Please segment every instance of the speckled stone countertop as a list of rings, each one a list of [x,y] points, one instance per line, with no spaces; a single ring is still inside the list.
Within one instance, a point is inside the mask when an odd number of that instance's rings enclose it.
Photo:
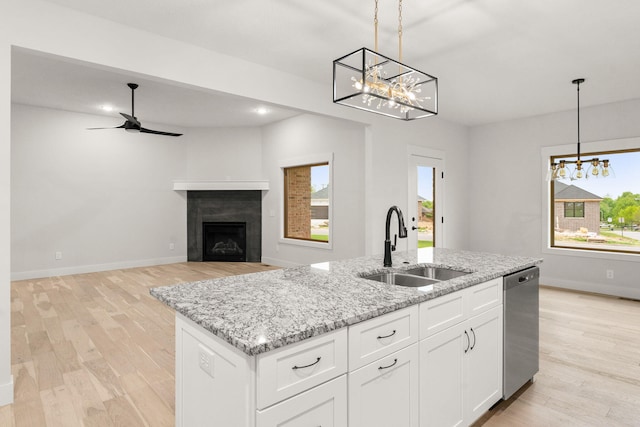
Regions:
[[[203,328],[251,356],[265,352],[440,296],[541,263],[542,259],[435,248],[426,248],[415,251],[393,252],[393,268],[383,268],[382,255],[359,258],[222,278],[150,289],[152,295]],[[426,288],[412,288],[386,284],[361,278],[362,274],[386,271],[401,271],[418,265],[438,266],[473,272],[467,275],[438,283]]]

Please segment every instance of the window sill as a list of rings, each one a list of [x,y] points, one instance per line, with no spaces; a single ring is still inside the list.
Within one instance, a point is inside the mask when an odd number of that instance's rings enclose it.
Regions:
[[[319,249],[332,250],[332,241],[326,242],[315,241],[294,239],[288,238],[280,238],[278,243],[298,246],[302,246],[315,248]]]
[[[541,252],[553,255],[566,256],[590,258],[623,261],[627,261],[640,262],[640,254],[611,252],[594,250],[586,250],[570,248],[544,247]]]

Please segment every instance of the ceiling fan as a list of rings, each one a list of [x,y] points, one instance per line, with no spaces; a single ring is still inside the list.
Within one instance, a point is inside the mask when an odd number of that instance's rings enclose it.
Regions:
[[[142,127],[140,122],[137,119],[134,114],[134,93],[135,89],[137,89],[139,85],[135,83],[128,83],[127,85],[131,90],[131,115],[126,114],[121,112],[120,115],[124,117],[127,120],[121,125],[116,127],[110,128],[88,128],[88,130],[111,129],[118,129],[122,128],[128,131],[136,131],[141,133],[145,133],[161,135],[177,137],[183,135],[181,134],[161,131],[153,130]]]

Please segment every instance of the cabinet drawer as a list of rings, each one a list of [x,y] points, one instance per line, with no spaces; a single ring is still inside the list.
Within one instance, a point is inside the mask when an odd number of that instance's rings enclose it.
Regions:
[[[347,371],[347,327],[269,352],[257,356],[257,409],[263,409],[275,403],[343,374]]]
[[[418,344],[416,343],[407,347],[348,374],[349,427],[418,427],[419,407],[420,403],[419,394],[419,355]]]
[[[464,320],[466,315],[465,308],[465,304],[464,291],[455,292],[424,302],[420,304],[420,339],[423,339],[441,331]]]
[[[418,341],[418,305],[414,305],[407,308],[390,313],[349,327],[349,370],[352,371],[384,356],[388,355]]]
[[[346,374],[337,378],[262,411],[257,411],[256,427],[303,427],[311,426],[334,427],[347,427],[347,385]]]
[[[503,296],[503,278],[499,277],[477,285],[472,286],[464,290],[466,293],[465,297],[467,300],[468,314],[470,318],[488,310],[498,305],[502,304]]]

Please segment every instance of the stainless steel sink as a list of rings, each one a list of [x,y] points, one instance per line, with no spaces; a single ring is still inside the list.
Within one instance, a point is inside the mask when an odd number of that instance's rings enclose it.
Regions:
[[[362,276],[362,278],[389,284],[408,287],[422,287],[432,285],[438,282],[438,280],[409,274],[392,272],[385,272]]]
[[[417,267],[404,271],[404,273],[417,276],[420,276],[424,278],[434,279],[438,281],[443,281],[470,274],[470,272],[466,272],[442,267]]]

